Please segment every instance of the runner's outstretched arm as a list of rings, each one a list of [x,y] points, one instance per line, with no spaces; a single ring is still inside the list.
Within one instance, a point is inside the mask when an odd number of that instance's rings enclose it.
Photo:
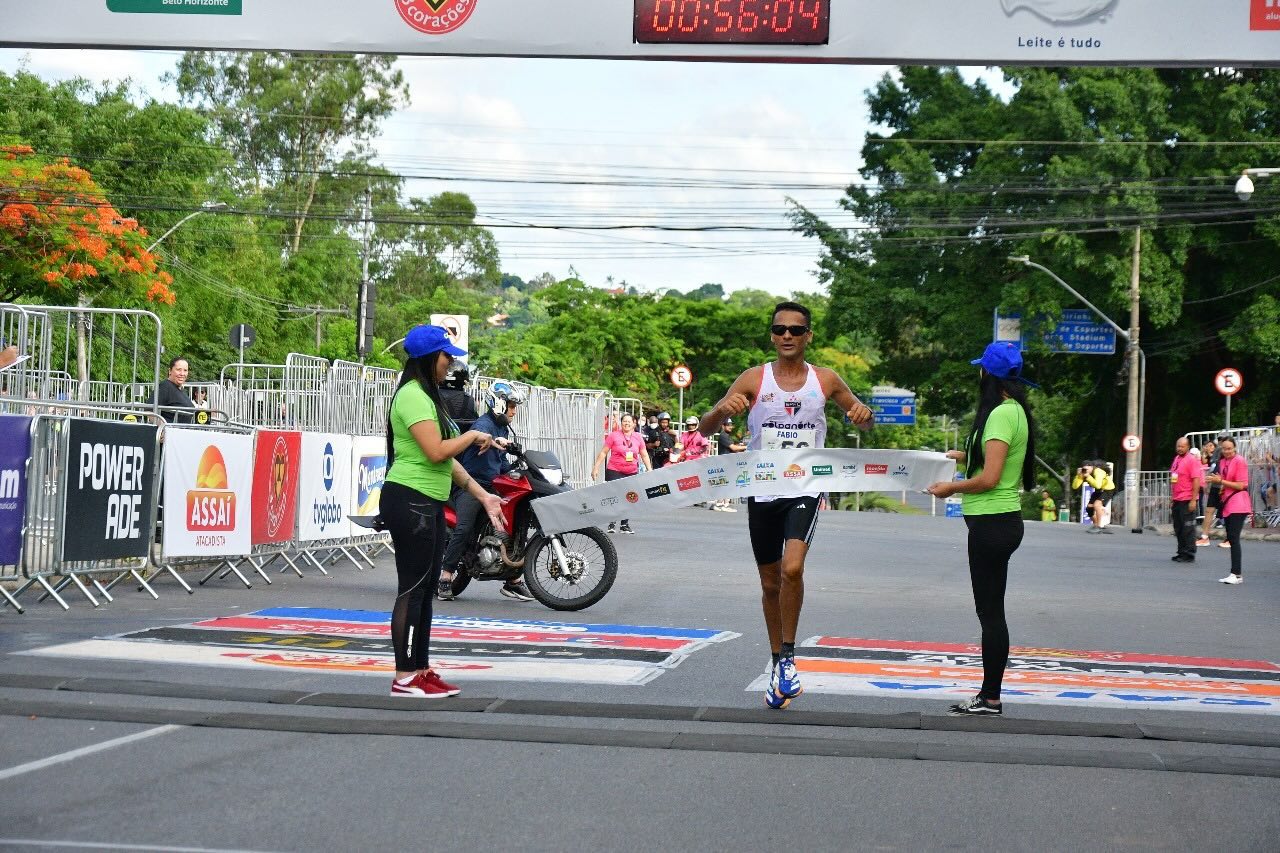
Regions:
[[[705,438],[719,432],[725,419],[745,413],[752,405],[761,381],[763,366],[756,366],[746,370],[736,379],[724,397],[700,419],[698,430]]]

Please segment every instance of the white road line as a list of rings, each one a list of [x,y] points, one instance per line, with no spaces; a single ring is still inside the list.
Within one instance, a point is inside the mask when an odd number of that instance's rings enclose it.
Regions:
[[[271,853],[271,851],[258,851],[242,849],[205,848],[153,845],[86,842],[31,839],[18,839],[0,838],[0,847],[18,846],[102,850],[157,851],[161,853]]]
[[[89,755],[148,738],[180,729],[179,725],[163,725],[158,727],[45,758],[0,771],[0,782],[23,774],[70,761]],[[0,840],[1,845],[5,840]]]

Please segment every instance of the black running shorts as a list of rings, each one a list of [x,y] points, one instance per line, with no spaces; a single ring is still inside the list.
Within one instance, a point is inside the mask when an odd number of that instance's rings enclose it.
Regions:
[[[748,498],[748,522],[751,544],[757,565],[765,565],[778,562],[782,559],[785,542],[791,539],[801,540],[807,545],[811,544],[818,517],[818,497],[805,497],[787,498],[758,503],[755,498]]]
[[[1090,499],[1090,504],[1097,502],[1101,502],[1103,506],[1108,506],[1112,499],[1115,493],[1115,490],[1094,491]]]

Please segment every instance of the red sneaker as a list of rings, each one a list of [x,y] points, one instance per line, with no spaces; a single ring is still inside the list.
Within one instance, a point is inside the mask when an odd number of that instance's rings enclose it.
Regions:
[[[439,681],[432,671],[430,678],[420,673],[406,683],[393,679],[390,695],[395,696],[423,698],[445,698],[455,695],[460,691],[456,688],[452,688]]]
[[[461,692],[460,688],[443,681],[434,669],[428,669],[424,675],[420,677],[420,681],[434,690],[439,691],[445,696],[453,696],[457,695]]]

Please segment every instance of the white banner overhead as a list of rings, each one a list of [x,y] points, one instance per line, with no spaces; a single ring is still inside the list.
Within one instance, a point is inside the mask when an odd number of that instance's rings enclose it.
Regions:
[[[548,4],[523,0],[81,0],[31,2],[0,0],[0,45],[238,49],[413,54],[904,64],[1025,64],[1280,65],[1280,0],[793,0],[558,0]]]
[[[699,459],[570,492],[538,498],[532,503],[544,532],[554,533],[594,526],[654,510],[678,508],[705,501],[728,498],[794,496],[826,492],[921,491],[933,482],[953,480],[956,463],[940,453],[922,451],[814,449],[810,450],[756,451]]]

